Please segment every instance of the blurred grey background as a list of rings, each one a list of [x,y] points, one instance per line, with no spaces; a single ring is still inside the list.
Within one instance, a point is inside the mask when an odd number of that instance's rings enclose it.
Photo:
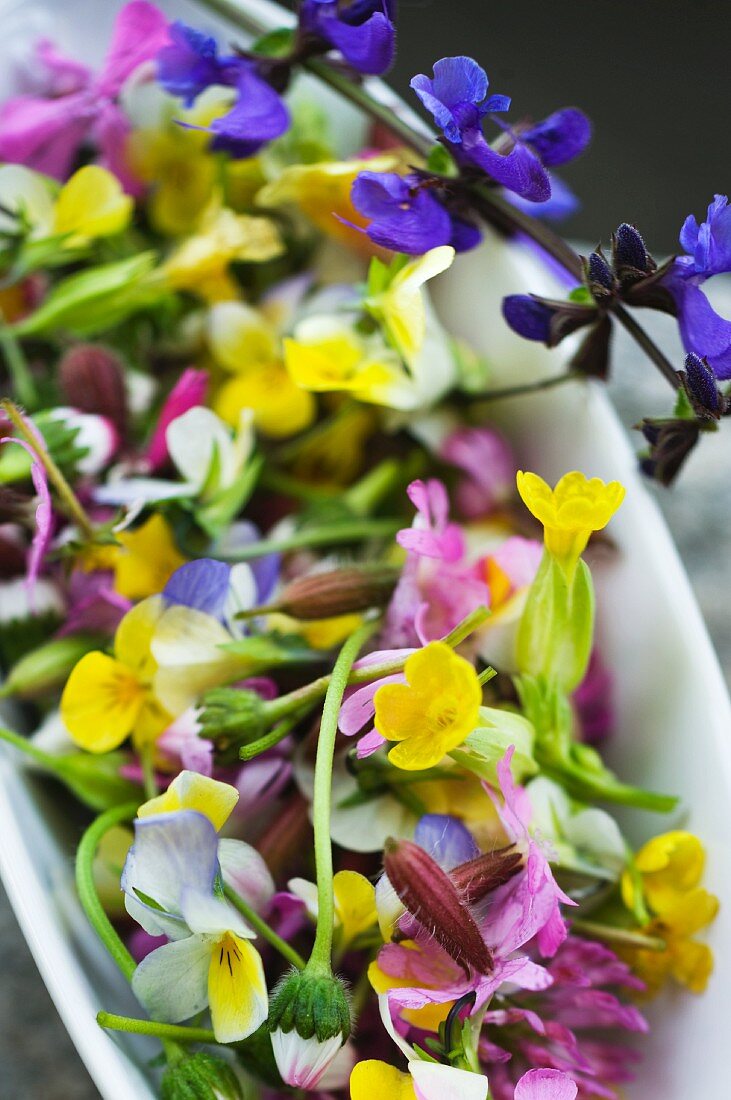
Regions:
[[[686,213],[701,214],[715,191],[729,192],[731,166],[725,112],[729,99],[730,78],[731,6],[728,0],[518,0],[503,4],[486,0],[400,0],[400,53],[391,84],[409,99],[408,81],[416,72],[429,72],[437,57],[469,51],[486,67],[493,91],[512,95],[516,116],[525,113],[537,118],[567,104],[582,106],[594,121],[595,135],[592,148],[563,174],[582,200],[582,211],[563,227],[567,235],[591,242],[607,239],[622,219],[636,223],[657,255],[672,252]],[[49,999],[4,896],[0,890],[0,945],[3,977],[0,986],[0,1100],[97,1100],[99,1094],[90,1082]],[[728,434],[707,439],[675,489],[657,494],[677,541],[721,659],[727,679],[731,679],[731,602],[723,573],[731,556],[731,484],[726,471]],[[642,414],[666,409],[666,389],[629,341],[618,340],[612,393],[625,423],[632,424]],[[731,289],[715,299],[716,308],[731,316]],[[664,318],[649,318],[662,339]]]

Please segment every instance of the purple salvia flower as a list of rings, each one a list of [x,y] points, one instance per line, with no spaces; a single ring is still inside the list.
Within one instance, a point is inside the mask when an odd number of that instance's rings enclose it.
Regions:
[[[514,332],[526,339],[540,342],[549,343],[551,339],[551,323],[556,311],[544,303],[527,294],[514,294],[505,297],[502,304],[503,317]]]
[[[433,190],[426,187],[423,179],[416,175],[400,176],[394,173],[362,172],[354,182],[351,193],[352,202],[356,209],[371,222],[365,232],[374,243],[391,250],[413,255],[421,254],[441,245],[450,245],[458,251],[465,251],[479,244],[481,234],[477,227],[450,212]]]
[[[158,81],[167,92],[183,100],[186,107],[191,106],[199,95],[212,84],[229,85],[231,76],[241,64],[240,60],[234,57],[219,58],[217,43],[214,38],[180,21],[175,21],[168,29],[169,42],[158,52],[156,59]]]
[[[303,0],[300,10],[300,26],[308,37],[321,39],[324,45],[340,52],[346,61],[358,72],[371,75],[381,75],[391,67],[395,54],[395,0],[353,0],[343,3],[338,0]]]
[[[520,134],[509,132],[514,145],[504,154],[488,144],[481,128],[484,116],[508,111],[511,102],[509,97],[500,95],[487,96],[489,82],[485,72],[471,57],[459,56],[442,59],[435,64],[432,79],[422,74],[413,78],[411,86],[444,134],[456,159],[462,164],[479,168],[495,181],[518,195],[535,202],[545,202],[551,195],[551,185],[544,163],[549,166],[564,163],[580,153],[590,139],[590,124],[581,112],[573,108],[558,112]]]

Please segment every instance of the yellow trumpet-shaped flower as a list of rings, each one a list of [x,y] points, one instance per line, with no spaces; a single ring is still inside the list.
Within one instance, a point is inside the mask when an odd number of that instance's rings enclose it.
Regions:
[[[394,765],[406,770],[418,770],[435,766],[452,749],[460,745],[478,724],[482,691],[475,668],[443,642],[432,642],[409,657],[404,668],[407,684],[384,684],[375,693],[375,726],[386,740],[400,742],[389,751],[389,758]]]
[[[239,799],[239,791],[230,784],[218,781],[196,772],[186,770],[179,773],[163,794],[149,800],[138,808],[138,817],[148,817],[181,810],[192,810],[202,814],[209,819],[218,832],[225,824]]]
[[[113,657],[97,650],[85,655],[72,670],[60,702],[61,716],[74,742],[88,751],[102,753],[115,749],[131,734],[138,743],[154,738],[171,723],[171,716],[158,701],[152,688],[157,665],[150,649],[157,622],[165,610],[162,597],[151,597],[130,610],[121,621],[115,636]]]
[[[139,600],[161,592],[170,577],[186,560],[178,551],[169,525],[160,514],[155,514],[137,529],[118,533],[116,537],[121,546],[114,556],[115,590],[130,600]]]
[[[625,488],[617,481],[606,483],[597,477],[589,479],[582,473],[575,471],[565,474],[553,489],[538,475],[521,471],[517,475],[517,487],[523,501],[531,513],[543,524],[546,550],[555,557],[566,571],[571,570],[585,549],[591,533],[603,529],[621,505],[625,495]]]
[[[639,900],[651,915],[644,931],[665,941],[665,951],[654,951],[630,948],[625,951],[634,968],[647,983],[649,994],[655,993],[667,978],[671,977],[695,993],[703,992],[713,969],[713,955],[707,944],[696,941],[692,937],[712,922],[718,911],[718,899],[700,886],[705,864],[705,851],[699,839],[686,831],[672,831],[650,840],[635,856],[634,873],[626,871],[622,879],[622,897],[629,909],[635,909]]]
[[[129,224],[133,210],[133,200],[125,194],[117,178],[104,168],[92,164],[78,170],[61,189],[56,200],[53,219],[53,232],[57,234],[69,234],[68,243],[76,247],[90,239],[113,235],[124,229]]]
[[[267,218],[237,214],[221,205],[220,196],[215,196],[203,214],[194,233],[182,241],[161,267],[161,277],[174,289],[187,290],[210,302],[235,299],[238,293],[236,284],[229,272],[229,265],[235,261],[265,262],[279,255],[283,248],[280,236],[274,224]]]

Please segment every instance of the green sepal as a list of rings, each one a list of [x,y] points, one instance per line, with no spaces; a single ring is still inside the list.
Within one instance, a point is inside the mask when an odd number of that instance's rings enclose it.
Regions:
[[[542,676],[557,683],[567,692],[574,690],[584,677],[589,662],[593,641],[595,606],[594,588],[590,571],[584,560],[579,560],[569,577],[554,557],[545,550],[539,569],[531,587],[518,629],[517,662],[520,672],[533,676]]]
[[[244,1094],[236,1074],[229,1064],[222,1059],[203,1051],[199,1051],[170,1064],[162,1078],[160,1089],[161,1100],[244,1100]]]
[[[294,1031],[305,1040],[316,1038],[319,1043],[340,1035],[344,1043],[349,1036],[352,1024],[349,1004],[342,981],[332,975],[311,974],[305,971],[295,971],[287,975],[272,995],[267,1026],[270,1032],[280,1030],[286,1033]]]

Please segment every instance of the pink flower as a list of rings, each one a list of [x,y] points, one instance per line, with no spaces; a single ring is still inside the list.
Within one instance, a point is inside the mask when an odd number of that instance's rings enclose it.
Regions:
[[[213,743],[199,736],[200,724],[197,711],[191,707],[177,718],[159,737],[157,743],[158,750],[178,768],[197,772],[209,777],[213,774]]]
[[[346,689],[344,700],[339,713],[339,729],[345,736],[352,737],[362,732],[365,726],[370,726],[375,716],[374,694],[382,685],[390,683],[406,683],[403,673],[396,674],[382,677],[361,687]],[[414,649],[402,649],[398,650],[379,650],[372,652],[355,663],[354,669],[361,669],[397,658],[405,659],[413,653]],[[375,728],[371,728],[360,737],[357,747],[357,756],[361,759],[371,755],[387,742]]]
[[[7,100],[0,111],[0,160],[24,165],[59,179],[67,178],[80,146],[89,138],[99,147],[101,164],[117,175],[128,190],[135,192],[138,186],[123,161],[123,148],[129,125],[116,100],[125,82],[142,63],[153,58],[167,38],[167,20],[160,11],[146,0],[132,0],[121,11],[115,23],[111,44],[99,72],[95,75],[83,66],[65,57],[46,42],[38,43],[37,58],[48,69],[48,95],[21,95]]]
[[[53,524],[53,510],[46,472],[39,458],[38,451],[26,441],[10,436],[0,438],[0,444],[14,443],[22,447],[32,457],[31,477],[38,499],[35,516],[36,526],[28,556],[25,582],[31,605],[36,582],[51,539]],[[38,450],[45,450],[45,442],[29,420],[25,419],[26,425],[30,428],[38,442]]]
[[[208,381],[207,371],[186,368],[170,392],[162,408],[146,453],[146,458],[151,471],[157,471],[166,465],[169,456],[166,438],[167,429],[171,422],[181,416],[191,408],[204,404]]]
[[[415,481],[408,488],[408,494],[417,511],[412,527],[398,532],[397,542],[409,552],[407,561],[388,610],[384,634],[390,644],[397,646],[412,646],[442,637],[478,606],[488,604],[489,596],[487,586],[477,567],[467,562],[465,541],[460,526],[449,522],[449,502],[445,486],[435,478],[426,482]]]
[[[459,509],[466,518],[481,518],[494,511],[510,499],[514,489],[517,466],[510,446],[502,436],[492,429],[484,427],[471,428],[462,427],[450,434],[443,442],[440,449],[440,457],[465,471],[467,475],[457,486],[456,500]]]
[[[124,615],[132,607],[132,603],[113,589],[113,573],[106,571],[92,571],[74,570],[71,574],[68,585],[67,598],[68,609],[66,618],[59,632],[60,636],[87,631],[93,633],[100,633],[112,636]]]

